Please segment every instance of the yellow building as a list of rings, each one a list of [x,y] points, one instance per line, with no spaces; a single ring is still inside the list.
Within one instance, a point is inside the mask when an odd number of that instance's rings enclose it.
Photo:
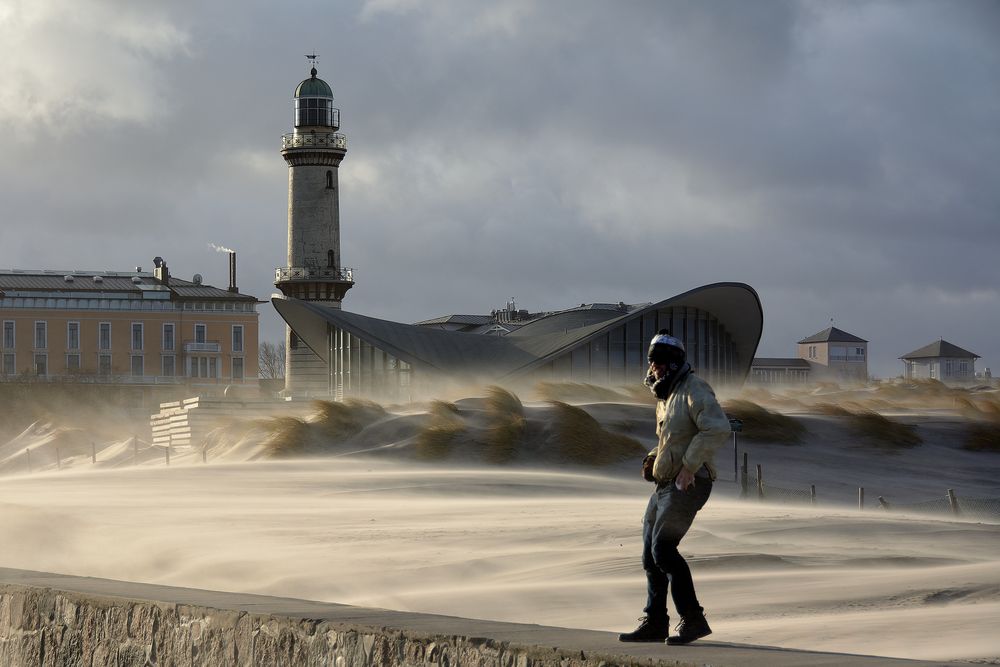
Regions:
[[[24,380],[65,381],[147,386],[183,385],[199,392],[211,392],[232,386],[242,393],[258,393],[258,299],[238,292],[235,285],[235,255],[230,256],[230,285],[228,290],[202,284],[200,275],[189,281],[173,278],[161,258],[154,259],[155,272],[16,270],[0,271],[0,381]]]

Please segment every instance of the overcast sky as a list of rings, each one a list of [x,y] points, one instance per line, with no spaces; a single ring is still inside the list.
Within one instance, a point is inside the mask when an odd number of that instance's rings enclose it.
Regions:
[[[0,0],[0,267],[128,270],[163,255],[175,275],[227,285],[227,260],[210,243],[238,250],[240,289],[267,300],[286,254],[287,168],[279,153],[281,134],[291,130],[293,88],[309,73],[304,54],[316,49],[320,76],[331,84],[350,148],[340,170],[342,258],[358,281],[343,303],[350,311],[407,322],[450,313],[487,313],[511,298],[532,311],[603,301],[650,302],[717,280],[746,282],[759,291],[766,318],[759,356],[795,356],[795,341],[833,324],[870,341],[871,372],[885,377],[901,373],[899,356],[942,337],[983,357],[976,367],[1000,370],[1000,1],[868,2],[695,1],[589,2],[585,0],[478,2],[465,0],[257,1]],[[280,319],[262,305],[262,339],[281,339]]]

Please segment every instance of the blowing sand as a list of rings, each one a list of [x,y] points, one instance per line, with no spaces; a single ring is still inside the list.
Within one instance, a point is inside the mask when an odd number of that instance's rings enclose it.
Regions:
[[[651,405],[584,395],[583,411],[563,403],[522,404],[516,397],[492,390],[485,397],[407,406],[317,404],[311,418],[301,409],[275,421],[244,420],[212,433],[205,450],[177,448],[167,468],[164,450],[117,435],[136,428],[75,412],[6,429],[20,413],[11,413],[0,441],[0,566],[180,586],[303,598],[400,610],[611,631],[631,630],[645,600],[645,579],[640,564],[641,517],[652,486],[637,479],[641,454],[653,445]],[[943,660],[1000,661],[1000,519],[994,509],[979,517],[905,514],[902,505],[932,499],[942,502],[949,487],[962,499],[1000,499],[1000,402],[995,391],[960,393],[938,386],[908,388],[892,385],[839,393],[825,388],[806,394],[750,396],[795,418],[796,426],[761,414],[740,443],[752,466],[763,464],[766,488],[817,489],[819,504],[771,505],[737,498],[731,446],[716,456],[722,478],[683,544],[717,640],[817,650]],[[874,406],[894,419],[891,429],[854,418]],[[984,449],[968,449],[970,421],[985,431]],[[895,505],[893,513],[874,509],[878,495]],[[858,486],[867,489],[866,512],[857,510]],[[767,427],[775,441],[749,437]],[[914,437],[901,444],[892,438],[902,429]]]
[[[271,594],[395,609],[613,631],[631,629],[644,601],[644,579],[639,563],[640,519],[649,489],[645,483],[616,476],[503,468],[452,468],[379,460],[338,457],[313,460],[65,471],[5,478],[0,483],[1,566],[201,588]],[[1000,660],[996,629],[1000,614],[1000,526],[831,509],[775,507],[732,499],[732,484],[722,483],[681,547],[690,559],[717,640],[913,658]]]

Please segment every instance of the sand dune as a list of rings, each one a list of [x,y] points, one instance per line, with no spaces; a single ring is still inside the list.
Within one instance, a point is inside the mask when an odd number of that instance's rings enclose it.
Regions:
[[[504,468],[463,468],[341,457],[323,459],[66,471],[5,478],[0,486],[0,565],[176,585],[266,593],[397,609],[608,630],[627,629],[641,610],[645,584],[639,563],[639,522],[649,489],[645,483],[611,475]],[[776,507],[732,499],[732,485],[722,483],[684,543],[719,640],[930,659],[1000,659],[995,627],[1000,614],[1000,526],[824,508]]]
[[[39,420],[0,438],[0,566],[223,590],[254,592],[396,609],[614,631],[632,628],[644,601],[644,577],[640,565],[640,520],[651,487],[637,478],[640,454],[653,444],[650,405],[637,403],[525,403],[496,391],[486,397],[400,406],[324,406],[307,418],[301,406],[280,420],[239,420],[210,434],[204,448],[172,449],[168,468],[165,450],[128,437],[137,427],[69,411],[59,422]],[[712,499],[683,543],[718,640],[923,659],[1000,661],[1000,522],[994,509],[982,524],[944,514],[906,514],[907,504],[932,499],[940,506],[949,487],[962,498],[1000,499],[1000,454],[964,449],[970,422],[987,427],[986,448],[1000,409],[995,392],[957,392],[928,384],[921,397],[895,386],[848,390],[825,386],[804,394],[749,393],[750,398],[796,419],[794,441],[780,442],[787,421],[771,420],[772,441],[744,433],[738,454],[763,467],[767,490],[817,488],[819,504],[771,505],[737,498],[731,446],[719,452],[720,479]],[[859,431],[857,416],[873,405],[892,415],[892,428],[881,435]],[[915,436],[904,447],[885,436],[898,431]],[[892,513],[871,509],[879,495],[893,503]],[[857,511],[858,486],[866,488],[868,511]]]

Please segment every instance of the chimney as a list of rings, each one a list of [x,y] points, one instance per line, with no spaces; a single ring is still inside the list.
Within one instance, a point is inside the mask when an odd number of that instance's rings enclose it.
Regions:
[[[162,257],[156,256],[153,261],[154,265],[154,278],[159,282],[165,285],[169,285],[169,270],[166,264]]]
[[[236,252],[229,252],[229,273],[230,275],[228,291],[234,293],[238,292],[236,281]]]

